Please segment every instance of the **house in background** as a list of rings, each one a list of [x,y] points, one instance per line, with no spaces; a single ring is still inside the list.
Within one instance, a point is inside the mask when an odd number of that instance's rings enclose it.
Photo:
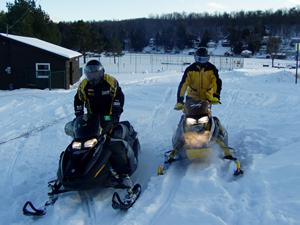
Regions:
[[[0,33],[0,89],[33,88],[45,89],[46,88],[58,88],[69,89],[69,86],[78,81],[81,75],[79,65],[79,59],[81,53],[74,51],[35,38],[6,34]]]

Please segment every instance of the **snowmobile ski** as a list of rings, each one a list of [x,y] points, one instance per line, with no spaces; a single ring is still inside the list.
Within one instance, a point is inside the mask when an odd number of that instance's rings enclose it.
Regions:
[[[128,193],[126,195],[123,200],[121,198],[117,192],[114,193],[112,199],[112,206],[114,209],[127,210],[133,206],[136,201],[139,197],[141,193],[141,185],[139,184],[135,184],[133,187],[127,190]]]
[[[244,173],[242,169],[241,170],[241,165],[239,160],[231,155],[227,155],[229,156],[225,156],[222,158],[229,160],[234,161],[234,162],[236,165],[236,169],[233,175],[236,176],[242,175]]]
[[[24,204],[23,209],[23,214],[27,216],[43,216],[46,214],[48,206],[54,205],[58,198],[58,194],[69,192],[69,190],[60,190],[60,189],[62,185],[56,180],[51,180],[53,181],[48,182],[48,186],[50,190],[49,189],[48,195],[49,199],[45,202],[44,206],[40,208],[36,208],[31,201],[28,201]]]
[[[181,160],[178,158],[176,158],[176,150],[171,150],[166,152],[165,151],[164,156],[165,160],[163,164],[159,166],[158,165],[157,171],[157,175],[164,175],[166,171],[167,171],[169,167],[173,162]]]
[[[165,173],[173,162],[175,162],[181,160],[180,158],[176,158],[176,152],[175,150],[166,151],[164,155],[165,159],[164,163],[157,168],[157,175],[164,175]],[[223,159],[225,159],[233,161],[236,165],[236,169],[233,174],[236,177],[242,175],[243,175],[244,171],[241,169],[241,165],[239,160],[231,155],[228,155],[223,157]],[[234,148],[227,148],[232,150]]]

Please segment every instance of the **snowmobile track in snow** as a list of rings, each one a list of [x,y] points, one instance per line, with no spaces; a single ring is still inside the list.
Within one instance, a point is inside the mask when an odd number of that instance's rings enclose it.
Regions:
[[[153,216],[150,222],[150,225],[154,225],[158,224],[158,221],[160,218],[166,211],[170,205],[170,203],[174,198],[177,193],[180,186],[179,184],[184,176],[187,170],[187,169],[186,165],[182,165],[185,167],[183,168],[182,166],[174,164],[163,177],[162,189],[161,193],[164,193],[165,191],[169,192],[168,194],[164,196],[162,194],[162,199],[160,199],[161,195],[154,201],[158,200],[160,204],[160,205],[156,212]]]
[[[80,191],[79,194],[80,198],[82,202],[82,205],[84,210],[87,214],[88,221],[86,221],[86,224],[89,225],[94,225],[98,224],[97,219],[97,214],[95,210],[95,203],[93,199],[90,194],[86,191]]]
[[[59,122],[67,118],[72,114],[66,116],[52,121],[48,123],[32,129],[24,133],[12,138],[8,139],[9,140],[0,141],[0,145],[2,145],[15,140],[22,138],[27,138],[37,133],[41,132],[46,129],[57,124]]]
[[[170,88],[168,88],[165,92],[162,99],[161,103],[157,106],[155,108],[153,111],[152,119],[153,118],[157,118],[159,114],[160,114],[164,113],[167,117],[168,115],[167,110],[166,112],[164,106],[165,106],[167,101],[169,101],[172,95],[172,89]],[[151,127],[154,131],[156,124],[156,120],[152,120]]]

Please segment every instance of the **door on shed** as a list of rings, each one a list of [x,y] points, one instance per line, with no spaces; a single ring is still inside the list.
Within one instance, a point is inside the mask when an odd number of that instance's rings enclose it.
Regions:
[[[71,60],[69,63],[69,71],[70,83],[72,86],[74,81],[73,78],[74,72],[73,63]]]
[[[4,89],[8,89],[13,87],[12,70],[11,65],[12,67],[10,60],[11,56],[10,49],[10,42],[6,40],[0,40],[0,82],[1,80],[0,88]]]

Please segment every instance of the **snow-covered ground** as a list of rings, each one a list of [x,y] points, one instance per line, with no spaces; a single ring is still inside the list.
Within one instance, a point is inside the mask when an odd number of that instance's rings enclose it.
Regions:
[[[220,76],[223,80],[222,105],[213,106],[213,114],[219,117],[229,134],[229,144],[236,149],[236,155],[240,157],[245,173],[242,177],[233,180],[231,164],[218,158],[210,162],[194,163],[176,162],[164,176],[156,177],[156,166],[161,163],[164,151],[171,149],[171,138],[182,113],[173,110],[176,99],[177,87],[183,73],[174,71],[152,73],[116,74],[126,96],[125,109],[121,119],[130,121],[138,132],[142,150],[139,168],[136,173],[136,177],[143,187],[143,193],[132,209],[125,212],[116,211],[111,208],[112,189],[97,190],[69,193],[60,197],[54,206],[49,208],[47,215],[38,219],[22,216],[22,207],[26,200],[31,200],[37,205],[42,205],[47,198],[47,181],[55,177],[60,153],[68,144],[71,139],[64,134],[64,124],[73,118],[73,99],[76,89],[66,90],[34,90],[24,89],[12,91],[0,91],[0,188],[1,192],[0,211],[0,224],[21,225],[25,224],[42,225],[85,225],[108,224],[141,225],[154,224],[254,225],[284,224],[295,225],[300,224],[300,132],[300,109],[299,86],[295,85],[293,73],[282,70],[266,68],[257,68],[221,72]]]

